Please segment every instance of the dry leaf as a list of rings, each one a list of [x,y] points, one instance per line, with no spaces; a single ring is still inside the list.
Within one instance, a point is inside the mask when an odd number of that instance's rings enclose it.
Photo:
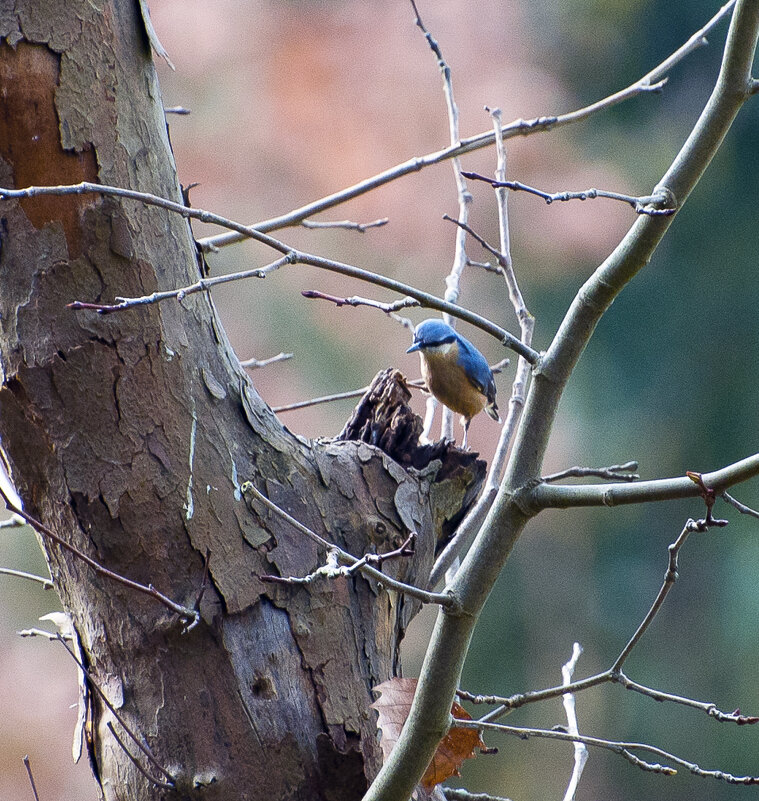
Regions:
[[[370,706],[379,712],[378,726],[382,733],[381,746],[385,762],[394,747],[409,713],[417,684],[417,679],[401,678],[393,678],[376,686],[373,691],[382,695]],[[442,782],[453,775],[459,775],[459,768],[465,759],[475,757],[474,748],[486,748],[477,730],[452,727],[440,743],[436,752],[422,779],[422,785],[429,789]],[[454,702],[451,711],[454,718],[471,720],[471,716],[459,704]]]

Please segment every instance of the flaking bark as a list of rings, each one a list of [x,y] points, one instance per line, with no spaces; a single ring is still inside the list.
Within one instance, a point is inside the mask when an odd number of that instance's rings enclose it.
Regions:
[[[108,316],[64,308],[74,298],[101,301],[189,284],[199,276],[196,249],[186,220],[133,202],[90,195],[0,202],[0,440],[4,459],[27,512],[113,571],[154,586],[181,603],[192,605],[201,585],[205,555],[210,553],[210,583],[201,602],[202,622],[186,635],[167,609],[99,575],[52,544],[42,542],[61,600],[75,622],[92,677],[176,780],[178,795],[208,799],[360,799],[381,760],[369,688],[398,672],[398,645],[414,606],[359,576],[300,587],[263,584],[261,574],[304,575],[322,563],[325,555],[278,516],[245,500],[239,488],[247,480],[303,524],[356,555],[398,547],[412,529],[418,533],[414,559],[396,561],[385,568],[398,578],[424,586],[438,540],[470,501],[481,479],[481,466],[466,456],[463,468],[432,458],[408,471],[374,444],[350,441],[306,442],[283,427],[257,393],[232,352],[207,294]],[[0,0],[0,181],[4,187],[96,181],[147,191],[181,202],[158,86],[138,5],[131,0],[109,0],[100,11],[84,0]],[[113,716],[95,699],[91,756],[102,794],[106,799],[155,799],[159,792],[137,769],[105,726]]]

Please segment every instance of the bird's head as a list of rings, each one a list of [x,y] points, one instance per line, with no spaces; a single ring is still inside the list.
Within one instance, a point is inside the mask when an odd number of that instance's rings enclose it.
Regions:
[[[439,319],[432,318],[424,321],[415,328],[413,345],[406,352],[410,353],[419,351],[424,352],[436,351],[443,352],[448,351],[458,338],[454,329]]]

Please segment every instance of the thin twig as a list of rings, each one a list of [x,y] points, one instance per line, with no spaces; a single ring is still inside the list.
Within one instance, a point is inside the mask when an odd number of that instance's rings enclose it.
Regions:
[[[651,698],[657,701],[674,703],[702,711],[719,722],[730,722],[739,725],[751,725],[759,723],[759,716],[743,715],[739,709],[729,713],[721,711],[713,702],[702,702],[697,700],[660,691],[631,680],[621,670],[615,675],[613,675],[611,680],[630,690]]]
[[[518,362],[506,417],[490,467],[484,488],[478,500],[458,527],[454,535],[436,560],[430,575],[428,587],[434,588],[473,540],[494,500],[504,470],[509,449],[525,402],[530,376],[530,363],[520,358]],[[494,256],[506,282],[511,302],[520,324],[521,341],[531,348],[535,320],[527,308],[518,285],[511,255],[508,216],[508,195],[504,189],[496,189],[501,250],[493,248],[467,224],[444,214],[444,218],[456,224],[460,232],[469,234],[482,246]],[[505,177],[507,166],[506,152],[501,131],[500,109],[491,109],[490,113],[494,128],[497,153],[496,175],[500,178]]]
[[[338,228],[357,231],[363,233],[370,229],[384,226],[389,222],[389,218],[381,218],[367,223],[358,223],[347,220],[339,221],[314,221],[307,219],[301,220],[300,225],[308,229],[327,229]]]
[[[240,362],[240,366],[252,369],[257,369],[274,363],[292,359],[294,355],[293,353],[286,353],[282,352],[274,356],[261,360],[251,358]]]
[[[436,59],[443,81],[443,86],[449,125],[449,143],[454,148],[460,141],[459,111],[454,96],[451,69],[445,60],[438,43],[424,24],[419,13],[415,0],[410,0],[415,17],[415,24],[420,29]],[[445,280],[446,287],[445,300],[457,304],[460,294],[461,277],[467,263],[466,238],[460,229],[456,237],[454,257],[451,269]],[[458,199],[458,220],[464,224],[468,221],[470,207],[473,199],[462,174],[459,156],[453,156],[452,164]],[[441,439],[454,439],[454,413],[443,405],[441,428]],[[429,402],[424,427],[424,437],[428,436],[431,429],[433,415],[437,404]],[[447,313],[444,318],[447,323],[455,327],[455,321]]]
[[[368,384],[367,386],[345,392],[332,394],[294,403],[273,407],[272,411],[277,414],[335,401],[349,399],[363,396],[372,387]],[[489,366],[494,374],[502,372],[510,363],[510,359],[506,358]],[[406,385],[411,388],[426,390],[426,385],[423,379],[406,379]]]
[[[573,771],[564,796],[564,801],[573,801],[588,757],[588,749],[583,743],[574,742],[574,762]],[[575,694],[567,692],[562,696],[567,722],[567,730],[569,734],[579,735],[579,731],[576,713]],[[562,668],[562,677],[565,688],[571,685],[574,672],[578,661],[583,651],[579,643],[574,643],[572,657]]]
[[[95,311],[101,314],[108,314],[173,299],[181,302],[186,296],[210,290],[214,286],[235,281],[253,278],[264,278],[266,274],[290,262],[287,255],[261,268],[252,269],[210,278],[203,278],[193,284],[178,289],[154,292],[148,295],[135,297],[117,297],[114,304],[95,303],[76,301],[67,304],[67,308],[74,310],[88,310]]]
[[[393,313],[406,308],[419,307],[421,302],[413,298],[407,297],[391,303],[384,303],[370,299],[358,296],[346,297],[341,297],[332,295],[315,290],[303,290],[300,295],[308,299],[322,299],[333,303],[339,307],[347,305],[353,307],[366,306],[378,309],[388,314]]]
[[[635,755],[633,751],[643,751],[685,768],[693,774],[701,777],[712,778],[731,784],[742,785],[759,785],[759,776],[738,776],[719,770],[704,770],[696,764],[650,744],[634,742],[615,741],[580,735],[574,735],[555,729],[549,730],[525,727],[517,727],[494,723],[484,723],[480,721],[457,721],[457,727],[481,730],[492,730],[514,735],[524,740],[535,737],[582,743],[586,745],[603,748],[619,754],[632,764],[646,771],[670,776],[676,775],[677,770],[669,766],[644,761]]]
[[[676,540],[668,547],[668,566],[662,586],[647,614],[610,668],[603,672],[584,679],[539,691],[531,691],[506,697],[475,695],[459,690],[458,695],[465,700],[477,704],[498,705],[480,720],[484,722],[492,721],[526,704],[563,696],[568,692],[576,693],[604,683],[612,682],[661,702],[666,701],[676,703],[700,710],[721,722],[731,722],[741,725],[759,723],[759,717],[741,715],[740,710],[730,713],[722,712],[712,703],[699,701],[658,691],[630,680],[622,671],[622,666],[649,626],[660,609],[677,578],[678,554],[690,533],[707,531],[710,526],[719,526],[718,522],[703,519],[696,521],[689,519]]]
[[[630,461],[625,463],[601,468],[591,468],[575,466],[568,469],[541,477],[541,482],[552,482],[572,477],[598,477],[603,479],[612,480],[633,481],[637,480],[641,477],[635,472],[638,468],[638,462],[634,461]]]
[[[630,653],[648,628],[664,602],[678,577],[678,554],[690,533],[707,531],[710,525],[705,519],[697,520],[689,519],[686,523],[676,541],[668,546],[669,562],[663,583],[649,611],[638,628],[613,664],[611,669],[613,673],[619,671]]]
[[[496,796],[486,793],[471,793],[463,789],[458,788],[442,787],[442,791],[447,801],[512,801],[506,797]]]
[[[250,482],[246,482],[240,487],[243,494],[251,494],[273,512],[329,553],[334,552],[340,560],[349,565],[356,565],[360,560],[338,546],[328,541],[287,513],[264,495]],[[378,582],[387,589],[391,589],[417,599],[424,603],[436,604],[453,610],[457,604],[455,597],[448,593],[439,593],[429,592],[397,580],[390,577],[365,562],[360,568],[360,572]]]
[[[495,180],[475,172],[466,171],[462,173],[466,178],[487,183],[494,188],[503,188],[515,191],[523,191],[541,197],[549,205],[555,201],[564,202],[572,200],[585,200],[603,198],[620,201],[632,206],[636,213],[652,216],[671,215],[677,209],[661,205],[671,201],[670,196],[663,192],[646,196],[632,196],[620,193],[592,188],[580,191],[565,191],[553,193],[549,193],[517,181]]]
[[[246,226],[205,210],[197,209],[151,194],[128,189],[85,182],[73,185],[53,186],[34,186],[18,189],[0,188],[0,199],[21,199],[44,195],[64,196],[68,195],[99,194],[126,198],[164,209],[185,217],[223,226],[262,243],[282,253],[283,257],[261,268],[234,273],[211,279],[204,279],[179,289],[162,291],[135,298],[119,298],[115,304],[105,304],[74,301],[67,306],[75,310],[90,310],[106,314],[137,306],[147,305],[174,298],[180,301],[188,294],[204,291],[214,285],[253,277],[262,278],[285,264],[304,264],[369,282],[414,298],[422,305],[454,316],[480,328],[534,364],[539,360],[540,354],[524,345],[519,339],[482,316],[403,283],[358,267],[296,250],[251,226]]]
[[[18,507],[13,503],[1,486],[0,494],[9,510],[21,517],[39,533],[57,544],[88,565],[98,573],[131,589],[148,595],[163,604],[179,616],[184,623],[183,631],[187,632],[196,626],[200,619],[199,614],[195,611],[175,602],[156,589],[151,585],[143,585],[114,572],[105,567],[63,539],[53,531]]]
[[[163,789],[172,790],[176,787],[173,782],[166,782],[158,779],[150,775],[146,769],[138,762],[136,758],[127,747],[125,743],[117,733],[111,721],[107,721],[106,725],[112,735],[129,759],[146,779],[153,784]]]
[[[692,35],[687,41],[652,70],[625,88],[589,105],[565,114],[542,116],[527,120],[517,119],[502,127],[502,135],[504,139],[548,131],[584,120],[601,111],[644,93],[654,93],[662,91],[668,72],[693,51],[706,44],[706,36],[733,8],[736,0],[730,0],[701,28]],[[435,152],[419,157],[415,157],[349,187],[276,217],[255,223],[253,227],[265,232],[299,224],[303,219],[329,209],[402,177],[439,163],[491,145],[495,140],[493,129],[468,138]],[[226,233],[199,239],[200,245],[206,253],[240,241],[245,237],[237,233]]]
[[[35,801],[40,801],[33,775],[31,768],[29,756],[25,755],[22,759],[24,765],[26,769]]]
[[[400,547],[384,554],[366,554],[349,566],[340,566],[341,553],[339,548],[335,547],[328,551],[325,564],[303,577],[291,576],[284,577],[268,574],[260,575],[259,579],[264,582],[291,585],[307,585],[320,578],[333,579],[340,577],[347,578],[352,576],[357,572],[361,572],[364,566],[369,565],[379,568],[386,561],[398,558],[413,556],[414,552],[415,532],[412,532]]]
[[[85,675],[91,687],[107,707],[125,731],[153,766],[165,777],[173,788],[175,781],[171,773],[162,766],[153,755],[150,750],[137,736],[126,723],[103,691],[94,680],[89,670],[66,643],[64,638],[60,633],[56,633],[53,638],[60,642]]]
[[[757,518],[759,518],[759,511],[755,510],[752,508],[743,504],[733,497],[726,491],[722,491],[721,496],[725,501],[733,506],[741,513]]]
[[[22,527],[27,525],[23,518],[18,515],[14,513],[7,519],[0,521],[0,529]]]
[[[16,577],[34,581],[42,584],[44,589],[52,589],[54,586],[52,579],[46,578],[33,574],[8,568],[4,568],[0,567],[0,574],[14,576]]]
[[[640,481],[629,483],[616,483],[604,485],[590,484],[572,485],[566,484],[558,485],[539,482],[534,486],[525,489],[524,503],[534,509],[597,506],[612,506],[696,497],[702,494],[700,487],[689,478],[681,477]],[[759,475],[759,452],[714,472],[701,475],[704,485],[719,493],[732,486]]]

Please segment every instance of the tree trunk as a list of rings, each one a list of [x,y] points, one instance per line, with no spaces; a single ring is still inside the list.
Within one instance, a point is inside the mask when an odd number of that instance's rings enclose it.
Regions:
[[[75,298],[101,302],[190,284],[198,278],[197,253],[188,223],[181,216],[131,201],[89,194],[0,202],[0,439],[3,456],[26,511],[83,552],[122,576],[153,586],[183,605],[193,606],[202,584],[206,553],[211,567],[199,624],[187,633],[167,607],[100,574],[44,537],[42,543],[62,602],[74,621],[92,679],[171,775],[179,793],[211,799],[359,799],[378,767],[380,756],[369,688],[398,672],[398,645],[412,610],[408,601],[359,576],[298,586],[263,583],[261,575],[302,576],[324,563],[325,553],[288,523],[240,491],[246,480],[303,524],[355,554],[396,548],[413,529],[418,535],[415,556],[385,568],[400,579],[424,585],[444,522],[458,517],[481,478],[480,467],[407,470],[372,444],[350,441],[321,444],[305,441],[286,430],[261,400],[228,344],[210,298],[205,293],[112,315],[65,309]],[[85,180],[150,192],[181,202],[156,75],[137,0],[106,0],[101,11],[85,0],[0,0],[0,91],[0,181],[3,186],[70,184]],[[105,799],[155,799],[158,792],[109,730],[108,722],[150,774],[161,780],[96,694],[93,698],[90,755]]]

